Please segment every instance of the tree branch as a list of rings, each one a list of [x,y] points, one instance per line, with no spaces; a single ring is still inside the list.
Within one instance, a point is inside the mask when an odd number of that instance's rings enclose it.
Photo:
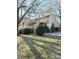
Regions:
[[[31,3],[30,7],[28,9],[21,18],[19,22],[18,23],[18,24],[22,21],[25,16],[28,11],[29,13],[29,10],[33,7],[34,3],[38,0],[34,0],[33,3]]]

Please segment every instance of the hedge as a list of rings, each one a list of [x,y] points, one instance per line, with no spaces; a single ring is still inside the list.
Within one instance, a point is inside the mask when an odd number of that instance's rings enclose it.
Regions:
[[[19,34],[29,34],[33,33],[33,29],[27,28],[23,29],[22,28],[19,32]]]

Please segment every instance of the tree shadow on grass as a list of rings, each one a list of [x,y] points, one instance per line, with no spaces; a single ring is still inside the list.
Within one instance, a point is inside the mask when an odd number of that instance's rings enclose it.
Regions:
[[[50,42],[42,40],[43,39],[38,40],[30,38],[30,40],[38,41],[43,42],[47,44],[48,43],[55,45],[62,45],[60,43]]]
[[[61,56],[61,53],[56,52],[53,47],[52,49],[50,46],[46,47],[47,46],[40,45],[34,42],[33,43],[33,44],[41,47],[48,50],[49,52],[53,52],[57,55]],[[61,50],[57,49],[55,50],[59,50],[59,51]]]
[[[61,53],[56,51],[57,50],[62,51],[59,49],[55,49],[50,46],[50,45],[54,45],[57,46],[55,45],[59,46],[61,45],[56,43],[45,41],[40,39],[40,40],[33,39],[31,38],[27,38],[26,40],[26,37],[22,37],[24,38],[24,42],[30,46],[28,47],[30,47],[32,52],[33,52],[35,58],[38,59],[45,59],[45,58],[41,56],[41,55],[37,50],[34,45],[35,45],[44,49],[44,51],[48,50],[46,51],[51,52],[48,54],[50,55],[50,53],[54,53],[56,55],[62,56],[61,55]],[[42,42],[46,44],[47,45],[41,45],[37,43],[38,42]],[[35,42],[36,40],[37,42]]]
[[[26,44],[29,44],[27,45],[31,48],[30,49],[33,53],[36,59],[44,59],[41,55],[33,45],[33,41],[29,39],[27,39],[23,37]]]
[[[61,51],[60,49],[57,49],[56,47],[53,46],[61,46],[61,44],[53,43],[52,42],[42,41],[42,40],[33,40],[34,43],[35,44],[37,45],[34,41],[36,41],[36,42],[43,42],[45,45],[48,45],[48,46],[51,45],[54,49]],[[29,39],[32,40],[32,39]],[[38,44],[38,45],[40,45]]]

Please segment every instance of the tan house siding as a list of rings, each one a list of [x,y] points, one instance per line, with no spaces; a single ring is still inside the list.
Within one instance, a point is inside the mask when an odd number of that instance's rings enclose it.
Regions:
[[[59,28],[60,27],[60,23],[58,23],[55,19],[55,17],[49,15],[47,16],[35,19],[30,19],[22,20],[22,22],[18,25],[20,25],[19,28],[19,30],[23,28],[33,28],[36,24],[37,26],[41,23],[46,23],[47,24],[52,23],[56,26],[54,27],[58,27]]]

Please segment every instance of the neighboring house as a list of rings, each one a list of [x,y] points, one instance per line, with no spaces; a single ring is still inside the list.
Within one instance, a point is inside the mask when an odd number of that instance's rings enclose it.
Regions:
[[[22,20],[22,21],[19,25],[19,30],[25,28],[34,28],[34,27],[39,25],[41,24],[45,25],[43,24],[47,24],[48,27],[51,28],[53,22],[55,28],[60,28],[60,19],[58,17],[47,15],[47,16],[35,19],[28,19]]]

